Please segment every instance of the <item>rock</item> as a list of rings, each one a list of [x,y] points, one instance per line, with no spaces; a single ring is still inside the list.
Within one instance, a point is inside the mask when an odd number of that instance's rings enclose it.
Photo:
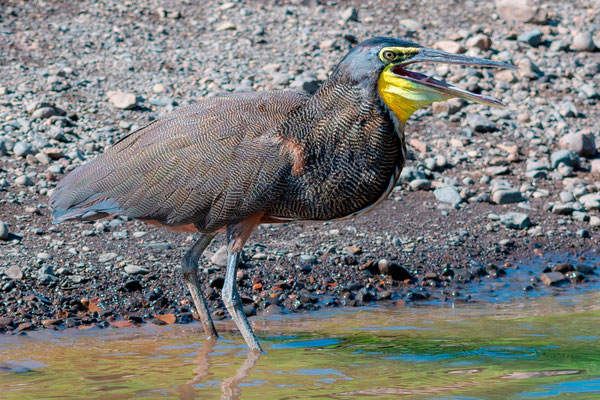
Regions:
[[[362,254],[362,250],[360,247],[356,246],[345,246],[343,249],[346,254],[354,255],[358,255]]]
[[[220,267],[226,267],[227,265],[228,254],[226,245],[223,245],[211,258],[210,260],[213,265]]]
[[[499,129],[489,119],[482,116],[478,114],[472,114],[468,116],[466,121],[467,125],[477,132],[484,133],[493,132]]]
[[[430,190],[431,188],[431,183],[429,180],[425,179],[415,179],[409,183],[410,188],[414,191],[423,190]]]
[[[411,19],[403,19],[399,21],[400,25],[410,32],[417,32],[425,29],[425,28],[421,22]]]
[[[465,49],[458,43],[454,41],[450,40],[444,40],[434,43],[433,48],[439,50],[440,50],[451,53],[460,54],[465,52]]]
[[[301,75],[296,77],[290,85],[291,88],[303,90],[310,94],[314,94],[318,89],[320,87],[320,83],[316,75],[306,72]]]
[[[468,49],[473,48],[478,48],[484,51],[486,51],[490,49],[492,44],[492,40],[487,36],[482,34],[478,34],[473,36],[466,41],[466,46]]]
[[[9,234],[8,225],[6,222],[2,221],[0,221],[0,240],[5,241],[9,239]]]
[[[575,51],[592,52],[596,50],[596,47],[593,40],[591,32],[587,31],[579,32],[574,35],[570,48]]]
[[[600,210],[600,193],[592,193],[581,196],[578,200],[583,206],[586,210],[590,211],[591,210]]]
[[[98,261],[98,262],[103,263],[110,261],[116,258],[117,258],[118,254],[113,252],[108,252],[110,253],[104,253],[99,256]]]
[[[433,193],[436,199],[441,202],[456,205],[460,204],[463,200],[460,195],[457,189],[453,186],[447,186],[438,188],[433,191]]]
[[[495,0],[496,8],[500,17],[506,20],[542,24],[546,22],[546,14],[531,0]]]
[[[529,227],[532,225],[529,216],[526,214],[518,212],[507,212],[500,217],[501,224],[511,229],[524,229]]]
[[[494,192],[492,196],[492,201],[497,204],[507,204],[516,203],[520,202],[524,200],[520,191],[516,190],[505,190],[501,189]]]
[[[568,282],[568,281],[563,273],[559,272],[550,272],[546,273],[542,273],[539,278],[541,282],[548,286],[555,286]]]
[[[316,263],[317,259],[317,257],[313,255],[302,254],[299,258],[300,259],[300,263],[304,265],[312,265]]]
[[[124,268],[125,273],[129,275],[144,275],[149,273],[149,270],[146,269],[137,265],[126,265]]]
[[[594,275],[595,273],[593,268],[587,265],[583,264],[576,264],[574,267],[575,271],[582,272],[580,273]]]
[[[391,276],[393,280],[398,281],[410,280],[412,277],[410,273],[406,269],[399,265],[391,262],[385,259],[381,259],[377,264],[378,268],[380,274]]]
[[[12,318],[6,317],[0,317],[0,329],[6,329],[7,326],[14,326],[14,322]],[[0,370],[1,372],[1,367]]]
[[[137,291],[141,291],[143,288],[141,284],[138,280],[130,280],[125,283],[122,288],[123,290],[131,292]]]
[[[339,46],[337,39],[328,39],[321,41],[319,44],[319,48],[323,50],[333,50],[338,48]]]
[[[109,91],[107,94],[108,100],[115,108],[122,109],[131,109],[137,107],[137,99],[135,94],[131,93],[124,92],[120,90],[115,91]]]
[[[595,216],[591,216],[589,222],[590,226],[595,227],[600,227],[600,217]]]
[[[592,157],[596,154],[596,150],[594,136],[590,133],[585,133],[577,132],[575,133],[570,133],[562,137],[559,141],[559,145],[561,149],[566,150],[571,150],[575,152],[579,155],[587,158]]]
[[[545,74],[541,70],[532,61],[529,57],[524,57],[519,59],[516,64],[519,69],[518,72],[520,76],[525,77],[531,79],[537,79]]]
[[[20,267],[16,265],[11,265],[13,266],[8,267],[4,272],[6,276],[10,278],[11,280],[15,280],[19,281],[22,280],[23,276],[24,276],[22,271]]]
[[[590,232],[588,230],[584,229],[580,229],[576,231],[576,236],[580,238],[590,238],[591,236]]]
[[[341,17],[344,22],[354,21],[358,21],[358,11],[356,8],[352,7],[348,7],[342,12]]]
[[[579,156],[575,151],[571,150],[561,150],[551,153],[551,163],[553,168],[556,169],[561,163],[571,167],[575,168],[579,167]]]
[[[35,184],[34,183],[28,176],[22,175],[15,179],[15,184],[19,186],[32,186]]]
[[[579,113],[575,105],[571,102],[567,101],[567,102],[562,103],[559,108],[559,111],[560,115],[566,118],[572,117],[576,117],[580,114]]]
[[[35,119],[46,119],[55,116],[63,116],[67,113],[64,110],[50,106],[46,107],[43,107],[36,110],[32,113],[32,118]]]
[[[573,211],[573,203],[568,203],[560,204],[562,203],[557,203],[555,204],[554,204],[551,211],[553,214],[560,215],[571,215]]]
[[[27,142],[21,141],[20,141],[16,143],[15,144],[13,148],[13,153],[18,156],[24,157],[28,155],[29,154],[33,154],[34,152],[31,144]]]
[[[498,71],[495,75],[496,79],[510,84],[515,83],[518,81],[518,77],[517,73],[513,70],[509,69],[503,69],[505,70]]]
[[[531,30],[526,31],[518,35],[517,40],[520,42],[527,43],[534,47],[538,47],[542,43],[542,39],[543,35],[540,29],[536,28]]]
[[[236,30],[237,28],[238,27],[234,24],[228,21],[224,21],[215,26],[215,31],[217,32],[233,30]]]
[[[591,173],[596,175],[600,175],[600,159],[595,159],[591,161]]]

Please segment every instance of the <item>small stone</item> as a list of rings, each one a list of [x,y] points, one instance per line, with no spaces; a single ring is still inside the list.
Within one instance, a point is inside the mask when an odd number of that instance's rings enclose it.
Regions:
[[[557,272],[550,272],[546,273],[542,273],[539,278],[541,282],[548,286],[555,286],[568,282],[568,281],[563,273]]]
[[[473,48],[478,48],[484,51],[486,51],[490,49],[492,44],[492,40],[487,36],[482,34],[478,34],[473,36],[466,41],[466,46],[468,49]]]
[[[145,275],[149,273],[150,272],[146,269],[142,267],[135,265],[126,265],[124,268],[125,273],[129,275]]]
[[[444,187],[438,188],[433,191],[433,193],[436,199],[441,202],[456,205],[460,204],[463,200],[458,191],[454,186],[446,186]]]
[[[472,114],[468,116],[466,121],[469,127],[470,127],[477,132],[484,133],[493,132],[499,129],[489,119],[482,116],[478,114]]]
[[[500,220],[503,225],[511,229],[524,229],[529,227],[532,225],[529,216],[526,214],[518,212],[507,212],[501,216]]]
[[[500,17],[506,20],[542,24],[546,22],[546,14],[531,0],[496,0],[495,2],[496,8]]]
[[[417,32],[425,29],[425,28],[421,22],[411,19],[403,19],[399,21],[400,25],[410,32]]]
[[[562,204],[558,203],[552,207],[552,213],[558,215],[568,215],[572,214],[573,210],[573,203],[566,203]]]
[[[591,236],[590,232],[588,230],[584,229],[580,229],[576,231],[576,236],[580,238],[590,238]]]
[[[434,42],[433,48],[439,50],[441,50],[447,52],[456,54],[460,54],[465,52],[465,48],[463,47],[457,42],[450,40],[443,40],[435,43]]]
[[[537,65],[533,63],[533,61],[528,57],[523,57],[516,62],[517,67],[519,68],[518,73],[523,77],[529,78],[534,80],[544,75]]]
[[[575,51],[592,52],[596,50],[596,47],[593,40],[591,32],[587,31],[583,32],[579,32],[574,35],[570,48]]]
[[[541,30],[536,28],[522,33],[518,35],[517,40],[520,42],[527,43],[534,47],[535,47],[539,46],[542,42],[542,38],[543,34],[542,34]]]
[[[5,241],[7,241],[9,238],[9,234],[8,225],[6,222],[2,221],[0,221],[0,240]]]
[[[167,90],[165,85],[161,83],[158,83],[154,85],[152,89],[153,92],[158,94],[161,93],[165,93]]]
[[[498,190],[493,193],[492,198],[493,202],[497,204],[505,204],[518,203],[524,200],[520,191],[516,190],[506,189],[508,190]]]
[[[600,175],[600,159],[595,159],[591,161],[591,173],[596,175]]]
[[[565,273],[569,271],[573,271],[574,269],[573,265],[568,263],[560,263],[562,264],[558,264],[552,267],[552,271],[557,272]]]
[[[589,222],[590,226],[595,227],[600,227],[600,217],[595,216],[591,216]]]
[[[333,50],[337,48],[338,47],[338,43],[337,39],[326,39],[328,40],[324,40],[319,43],[319,49],[326,50]]]
[[[359,255],[362,253],[362,249],[360,247],[356,246],[347,246],[343,248],[344,252],[351,255]]]
[[[348,7],[342,12],[341,17],[344,22],[354,21],[358,21],[358,11],[356,8],[352,7]]]
[[[575,151],[571,150],[561,150],[551,153],[551,163],[553,168],[556,169],[561,163],[571,167],[576,168],[579,166],[579,156]]]
[[[576,264],[574,267],[575,270],[584,274],[591,274],[591,275],[595,274],[595,273],[593,268],[587,265],[583,264]]]
[[[137,106],[137,99],[135,94],[131,93],[124,92],[120,90],[115,91],[110,91],[107,93],[108,101],[115,107],[119,109],[131,109]]]
[[[34,182],[27,176],[23,175],[21,176],[20,176],[15,179],[15,184],[19,186],[33,186],[34,184]]]
[[[20,141],[14,145],[13,149],[13,153],[18,156],[24,157],[28,155],[29,154],[33,154],[34,152],[31,144],[26,142]]]
[[[430,190],[431,188],[431,183],[429,180],[425,179],[415,179],[409,183],[410,188],[414,191],[423,190]]]
[[[237,28],[238,27],[234,24],[228,21],[224,21],[226,22],[219,23],[215,28],[215,31],[219,32],[222,31],[236,30]]]
[[[592,193],[581,196],[578,200],[583,206],[585,209],[589,211],[594,210],[600,210],[600,193]]]
[[[302,254],[299,258],[300,259],[300,263],[304,265],[312,265],[316,263],[317,259],[317,257],[313,255]]]
[[[406,269],[399,265],[391,262],[385,259],[381,259],[377,264],[378,268],[380,274],[391,276],[393,280],[398,281],[410,280],[412,277],[410,273]]]
[[[5,270],[5,275],[12,280],[20,281],[23,277],[23,273],[20,267],[16,265],[12,265]]]
[[[227,265],[228,255],[227,246],[223,245],[211,258],[210,260],[213,265],[220,267],[226,267]]]
[[[104,253],[99,256],[98,260],[100,263],[104,263],[110,261],[114,259],[118,256],[118,254],[113,252],[108,252],[110,253]]]
[[[594,156],[596,153],[595,141],[594,136],[590,133],[585,133],[577,132],[575,133],[570,133],[562,137],[559,141],[559,145],[561,149],[566,150],[571,150],[577,153],[578,155],[589,158]]]
[[[516,83],[518,80],[518,76],[516,72],[510,69],[506,69],[499,71],[495,74],[495,78],[503,82],[510,83],[508,84]]]
[[[58,108],[52,107],[43,107],[36,110],[32,113],[32,118],[35,119],[46,119],[55,116],[63,116],[67,113],[65,111]]]

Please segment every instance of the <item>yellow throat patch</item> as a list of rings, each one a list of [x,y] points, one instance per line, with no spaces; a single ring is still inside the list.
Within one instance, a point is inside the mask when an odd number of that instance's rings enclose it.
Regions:
[[[390,63],[382,72],[379,77],[378,84],[378,90],[381,97],[384,102],[402,123],[405,124],[409,117],[417,110],[433,103],[433,102],[446,100],[450,97],[430,87],[405,79],[393,73],[391,70],[394,66]]]

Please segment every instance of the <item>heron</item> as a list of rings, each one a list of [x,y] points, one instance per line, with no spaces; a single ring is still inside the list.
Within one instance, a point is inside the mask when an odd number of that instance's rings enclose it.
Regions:
[[[504,107],[499,99],[468,91],[409,69],[413,63],[439,63],[510,69],[511,64],[436,50],[401,38],[373,37],[353,47],[333,69],[328,78],[314,94],[297,91],[261,91],[218,95],[177,110],[122,138],[96,158],[76,168],[58,183],[51,196],[54,223],[70,220],[88,220],[120,215],[176,231],[197,232],[199,236],[182,258],[183,278],[207,336],[218,337],[199,279],[199,257],[217,234],[225,233],[228,257],[222,294],[223,302],[250,349],[263,351],[245,315],[236,282],[236,274],[243,247],[258,224],[297,221],[330,221],[350,218],[370,211],[388,197],[395,185],[407,158],[404,127],[413,112],[435,102],[456,98],[497,107]]]

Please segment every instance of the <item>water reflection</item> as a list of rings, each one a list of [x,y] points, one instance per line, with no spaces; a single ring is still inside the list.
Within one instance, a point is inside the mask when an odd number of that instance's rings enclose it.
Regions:
[[[176,388],[179,393],[179,398],[183,400],[192,400],[197,398],[195,386],[201,383],[209,375],[212,364],[212,358],[211,354],[214,352],[218,339],[214,338],[210,338],[201,346],[194,361],[196,365],[193,371],[193,378]],[[220,386],[222,393],[221,399],[226,400],[237,400],[241,398],[242,391],[239,385],[242,381],[248,377],[261,355],[260,351],[250,350],[244,362],[236,371],[234,375],[223,380]]]

